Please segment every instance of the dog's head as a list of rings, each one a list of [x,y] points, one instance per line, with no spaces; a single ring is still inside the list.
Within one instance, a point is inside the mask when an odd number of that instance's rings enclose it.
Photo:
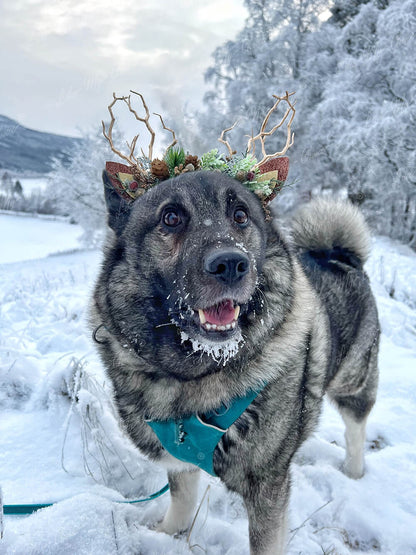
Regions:
[[[160,183],[129,206],[115,191],[104,173],[104,178],[109,224],[115,234],[115,250],[119,250],[122,261],[113,272],[110,292],[116,319],[122,322],[125,335],[133,337],[135,328],[149,326],[154,330],[159,330],[160,340],[174,329],[186,346],[209,354],[216,360],[224,361],[235,354],[242,339],[241,319],[247,312],[250,301],[257,287],[265,256],[267,233],[264,212],[256,196],[235,180],[217,172],[194,172]]]

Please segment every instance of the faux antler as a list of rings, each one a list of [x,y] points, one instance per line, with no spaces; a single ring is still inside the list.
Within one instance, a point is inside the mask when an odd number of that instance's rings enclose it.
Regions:
[[[134,156],[134,150],[138,136],[134,137],[131,145],[132,146],[128,145],[130,149],[130,154],[128,157],[115,147],[113,141],[112,136],[112,132],[115,121],[115,117],[112,109],[115,104],[119,101],[125,101],[127,97],[117,97],[115,93],[113,93],[113,99],[112,103],[107,107],[111,117],[111,121],[108,128],[108,132],[106,132],[106,128],[103,120],[102,123],[103,134],[109,143],[112,151],[120,157],[128,162],[132,165],[136,165],[137,162]]]
[[[238,119],[232,126],[228,128],[223,130],[219,139],[217,140],[226,146],[228,150],[230,158],[232,158],[235,153],[236,155],[236,151],[232,149],[228,141],[224,140],[225,133],[229,132],[230,131],[237,125],[238,121]]]
[[[135,116],[136,120],[144,123],[150,135],[150,139],[147,157],[141,148],[141,150],[144,157],[153,160],[153,149],[156,135],[149,122],[150,116],[150,112],[142,94],[132,90],[130,92],[140,97],[146,115],[142,118],[133,107],[131,101],[131,95],[118,97],[113,92],[113,100],[108,107],[111,119],[107,132],[104,120],[102,123],[103,134],[109,143],[112,151],[131,165],[140,168],[144,168],[135,154],[136,145],[139,135],[135,135],[131,143],[125,141],[130,153],[126,154],[115,147],[112,136],[113,127],[116,119],[113,112],[113,106],[119,101],[123,101],[127,106],[130,112]],[[163,128],[173,134],[173,140],[168,149],[177,143],[174,131],[166,126],[161,115],[154,113],[160,118]]]
[[[272,158],[284,155],[293,144],[294,140],[294,134],[291,130],[291,125],[293,121],[296,111],[294,107],[295,103],[290,102],[290,97],[295,93],[287,93],[283,96],[279,97],[280,96],[273,95],[276,101],[263,120],[260,131],[257,135],[250,137],[247,147],[247,152],[255,156],[256,145],[256,141],[260,141],[263,158],[252,168],[254,169],[259,167]],[[285,123],[285,121],[289,118],[287,125],[287,138],[283,149],[272,154],[266,154],[265,145],[265,139],[270,136]],[[266,131],[267,124],[271,116],[276,110],[279,105],[283,100],[289,105],[281,121],[273,127],[270,131]]]
[[[166,148],[165,154],[166,156],[167,151],[171,148],[177,144],[177,140],[175,134],[175,132],[171,129],[165,126],[165,124],[161,115],[156,113],[153,114],[156,115],[160,118],[160,120],[162,125],[164,129],[172,133],[173,139],[172,143]]]
[[[153,149],[155,137],[155,133],[149,123],[150,114],[149,110],[141,93],[136,92],[132,90],[129,91],[134,94],[139,96],[141,100],[146,113],[146,117],[142,118],[137,114],[136,110],[133,109],[131,105],[131,95],[125,97],[125,101],[131,113],[133,113],[136,119],[141,122],[145,123],[146,127],[149,132],[151,137],[149,145],[148,153],[148,157],[151,161],[153,158]],[[145,157],[143,150],[142,149],[142,153]],[[137,140],[137,137],[134,138]],[[134,139],[134,143],[136,142]]]

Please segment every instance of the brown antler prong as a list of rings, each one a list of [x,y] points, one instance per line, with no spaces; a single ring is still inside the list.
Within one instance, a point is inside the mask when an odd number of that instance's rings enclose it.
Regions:
[[[175,132],[171,129],[165,126],[165,124],[161,115],[157,113],[154,113],[154,115],[158,116],[164,129],[172,133],[173,140],[171,144],[166,148],[165,154],[166,156],[167,151],[171,148],[177,144],[177,140],[175,134]]]
[[[125,97],[117,97],[113,91],[113,100],[108,107],[108,110],[111,116],[111,120],[107,131],[103,120],[102,123],[103,134],[109,143],[112,151],[120,157],[128,162],[132,165],[135,165],[136,162],[131,151],[129,157],[124,154],[114,146],[112,135],[113,125],[114,127],[115,117],[113,111],[113,106],[119,101],[125,101]]]
[[[140,97],[146,114],[144,118],[140,117],[136,111],[132,108],[131,103],[131,95],[125,97],[125,101],[131,113],[133,113],[136,119],[144,123],[149,132],[151,137],[149,145],[148,157],[151,161],[153,158],[153,149],[155,138],[155,133],[149,123],[150,113],[147,105],[142,94],[132,90],[130,92]]]
[[[126,139],[126,142],[127,146],[130,150],[130,156],[135,162],[137,164],[139,163],[138,160],[134,154],[135,149],[139,134],[137,134],[133,139],[130,145]]]
[[[219,139],[217,140],[226,146],[228,150],[230,158],[232,158],[235,153],[236,155],[236,151],[232,149],[229,143],[229,142],[224,139],[225,133],[229,132],[230,131],[237,125],[238,121],[237,119],[234,124],[230,127],[226,129],[223,130]]]
[[[256,141],[260,142],[263,157],[254,167],[254,169],[259,167],[267,161],[275,157],[284,155],[294,142],[294,134],[291,130],[291,127],[296,111],[294,106],[296,102],[291,103],[290,98],[295,92],[289,93],[286,90],[286,94],[283,96],[272,95],[276,100],[274,104],[265,117],[261,125],[259,133],[250,137],[248,142],[247,149],[248,152],[255,156],[256,145]],[[288,118],[286,143],[281,151],[277,151],[272,154],[267,154],[265,147],[265,139],[269,137],[286,122]],[[271,116],[276,110],[279,105],[282,101],[286,102],[288,107],[284,115],[280,121],[268,131],[265,130]]]

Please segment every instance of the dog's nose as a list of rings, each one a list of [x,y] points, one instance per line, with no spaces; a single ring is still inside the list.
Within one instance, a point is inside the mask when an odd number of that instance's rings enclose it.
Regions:
[[[219,281],[228,285],[232,285],[241,279],[245,275],[248,273],[250,264],[247,256],[242,252],[232,250],[234,251],[217,251],[208,256],[205,261],[205,271],[209,274],[213,276]]]

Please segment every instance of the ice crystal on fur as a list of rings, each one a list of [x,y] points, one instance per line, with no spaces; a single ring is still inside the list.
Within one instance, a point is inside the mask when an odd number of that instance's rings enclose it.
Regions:
[[[198,339],[192,338],[182,331],[181,334],[181,342],[190,341],[194,352],[201,352],[201,354],[206,354],[212,357],[215,362],[219,365],[222,364],[224,367],[228,361],[235,356],[236,356],[244,340],[240,333],[234,337],[221,343],[218,343],[207,340],[202,342]]]

